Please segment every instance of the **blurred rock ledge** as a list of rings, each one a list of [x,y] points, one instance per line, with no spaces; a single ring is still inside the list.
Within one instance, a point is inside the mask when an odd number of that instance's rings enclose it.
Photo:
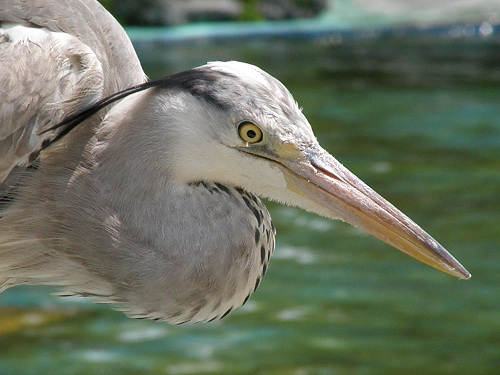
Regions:
[[[182,24],[192,22],[215,21],[243,21],[292,19],[313,17],[326,8],[328,0],[145,0],[141,1],[133,0],[99,0],[124,26],[161,26]]]

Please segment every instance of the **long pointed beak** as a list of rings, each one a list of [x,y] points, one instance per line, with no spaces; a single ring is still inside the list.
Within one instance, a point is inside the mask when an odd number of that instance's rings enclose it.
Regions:
[[[462,279],[468,279],[471,275],[462,265],[435,240],[410,219],[339,163],[335,158],[319,147],[313,147],[306,152],[306,158],[299,161],[290,159],[280,160],[282,166],[289,185],[289,189],[303,198],[305,202],[313,202],[315,207],[313,210],[328,217],[342,220],[365,231],[401,251],[437,269]],[[307,210],[311,206],[302,208]]]

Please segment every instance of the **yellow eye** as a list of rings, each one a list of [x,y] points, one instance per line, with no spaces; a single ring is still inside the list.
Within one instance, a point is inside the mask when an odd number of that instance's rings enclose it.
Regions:
[[[238,128],[239,135],[242,140],[247,143],[253,144],[261,141],[263,137],[263,134],[260,128],[256,125],[250,122],[246,121],[245,121],[241,123],[240,124]]]

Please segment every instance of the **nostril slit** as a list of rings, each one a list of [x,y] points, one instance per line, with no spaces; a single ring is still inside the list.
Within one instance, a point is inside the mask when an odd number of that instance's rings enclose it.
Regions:
[[[331,178],[338,181],[342,181],[343,180],[334,174],[320,167],[316,164],[315,163],[311,163],[314,168],[318,171],[325,175],[326,175]]]

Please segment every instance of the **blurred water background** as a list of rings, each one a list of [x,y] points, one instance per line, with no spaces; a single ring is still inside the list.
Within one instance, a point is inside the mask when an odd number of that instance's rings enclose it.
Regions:
[[[160,29],[128,29],[148,76],[155,78],[214,60],[239,60],[256,64],[281,80],[294,94],[311,123],[321,144],[367,183],[410,216],[455,255],[474,275],[470,281],[459,281],[419,263],[351,227],[290,208],[267,202],[278,231],[276,254],[259,289],[246,305],[220,322],[187,326],[132,320],[106,306],[92,304],[86,299],[52,297],[50,287],[18,287],[0,294],[0,374],[364,374],[498,374],[500,367],[500,56],[499,14],[490,7],[498,2],[473,2],[479,11],[458,15],[462,2],[338,1],[335,9],[314,20],[255,24],[202,24]],[[359,4],[364,4],[373,8],[360,12]],[[428,6],[418,10],[415,3]]]

